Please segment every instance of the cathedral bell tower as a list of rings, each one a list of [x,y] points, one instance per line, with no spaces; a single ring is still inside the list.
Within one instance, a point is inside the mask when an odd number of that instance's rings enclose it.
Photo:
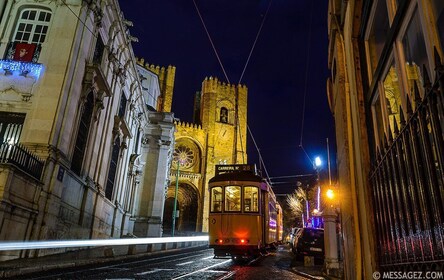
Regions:
[[[243,85],[234,85],[221,82],[216,78],[209,77],[205,79],[202,84],[202,91],[200,95],[200,122],[203,128],[208,134],[207,148],[208,148],[207,166],[209,171],[214,174],[214,165],[219,164],[240,164],[247,163],[246,146],[247,102],[247,87]]]

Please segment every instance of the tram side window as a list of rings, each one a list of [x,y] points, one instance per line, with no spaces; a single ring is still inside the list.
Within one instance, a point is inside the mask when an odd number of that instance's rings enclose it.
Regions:
[[[244,212],[257,212],[258,210],[258,188],[256,187],[250,186],[246,186],[248,187],[244,187]]]
[[[240,211],[241,209],[241,187],[239,186],[226,186],[225,189],[225,211]]]
[[[215,187],[211,189],[211,212],[220,212],[222,209],[222,201],[223,203],[222,196],[222,187]]]

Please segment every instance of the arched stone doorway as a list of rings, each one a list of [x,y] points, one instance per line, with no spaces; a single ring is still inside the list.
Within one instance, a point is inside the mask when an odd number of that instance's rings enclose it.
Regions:
[[[175,230],[175,235],[187,235],[196,232],[197,219],[199,204],[199,195],[195,187],[187,183],[179,183],[176,209],[177,209],[180,215],[176,217]],[[175,185],[173,184],[168,188],[167,195],[165,202],[163,221],[163,231],[165,235],[171,234],[172,224],[172,215],[174,207]]]

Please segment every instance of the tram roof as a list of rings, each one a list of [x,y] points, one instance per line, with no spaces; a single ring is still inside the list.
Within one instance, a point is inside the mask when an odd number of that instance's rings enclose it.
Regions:
[[[219,174],[215,176],[209,180],[209,183],[224,181],[246,181],[259,182],[263,182],[263,178],[251,172],[245,171],[246,172],[227,173]]]

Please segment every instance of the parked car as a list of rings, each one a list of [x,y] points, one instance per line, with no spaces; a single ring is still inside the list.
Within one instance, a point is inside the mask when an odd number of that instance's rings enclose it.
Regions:
[[[296,236],[301,229],[302,228],[292,227],[289,236],[289,243],[291,247],[292,247]]]
[[[324,229],[320,228],[302,228],[295,236],[292,247],[292,251],[298,259],[304,256],[312,256],[318,259],[323,260],[325,255],[324,242]]]

